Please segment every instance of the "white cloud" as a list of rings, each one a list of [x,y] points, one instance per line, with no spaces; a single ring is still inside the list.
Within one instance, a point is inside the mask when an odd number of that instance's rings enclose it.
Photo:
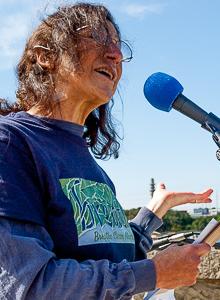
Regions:
[[[9,0],[3,3],[0,1],[0,9],[3,13],[0,19],[0,70],[3,70],[11,68],[17,63],[18,58],[22,52],[27,38],[37,20],[38,19],[36,15],[39,7],[42,5],[42,1],[38,1],[38,4],[36,5],[33,0],[20,0],[20,2],[13,0]]]
[[[134,4],[129,4],[125,6],[122,8],[124,12],[128,14],[129,16],[136,17],[142,17],[147,13],[158,14],[162,13],[165,6],[165,4],[140,4],[132,3]]]
[[[0,70],[9,69],[16,65],[17,61],[21,54],[25,45],[25,41],[28,37],[40,19],[53,11],[55,7],[68,2],[70,0],[6,0],[0,0],[0,16],[1,14],[0,23]]]
[[[41,16],[46,14],[53,10],[53,7],[57,7],[61,3],[68,3],[70,0],[38,0],[36,4],[36,0],[0,0],[0,9],[1,13],[0,24],[0,69],[8,69],[15,65],[24,47],[25,41],[34,26],[40,18]],[[122,11],[130,16],[141,18],[147,13],[162,13],[165,4],[142,4],[133,3],[121,7]],[[72,3],[76,1],[71,0]]]
[[[16,55],[18,51],[18,45],[19,41],[25,37],[27,35],[28,31],[28,22],[25,22],[23,16],[18,14],[9,17],[4,21],[0,28],[0,37],[1,35],[0,44],[0,49],[1,55],[12,57]]]

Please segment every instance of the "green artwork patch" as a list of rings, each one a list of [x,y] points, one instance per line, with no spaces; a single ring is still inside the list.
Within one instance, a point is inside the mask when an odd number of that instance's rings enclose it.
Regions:
[[[98,242],[123,242],[134,243],[134,237],[123,210],[109,186],[105,184],[79,178],[69,178],[65,179],[59,179],[64,193],[71,202],[74,214],[74,218],[77,228],[79,239],[82,238],[87,232],[87,240],[90,239],[87,243],[84,237],[83,244]],[[93,236],[91,241],[91,232]]]

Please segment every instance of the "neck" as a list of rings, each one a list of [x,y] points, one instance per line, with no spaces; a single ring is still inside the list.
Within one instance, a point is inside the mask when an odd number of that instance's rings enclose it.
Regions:
[[[51,118],[61,120],[72,122],[80,125],[84,125],[86,120],[88,116],[97,106],[96,106],[88,100],[87,101],[83,100],[76,99],[73,97],[70,98],[66,97],[57,97],[52,106],[52,110],[50,112],[46,112],[38,105],[37,104],[27,111],[29,114],[39,116]]]

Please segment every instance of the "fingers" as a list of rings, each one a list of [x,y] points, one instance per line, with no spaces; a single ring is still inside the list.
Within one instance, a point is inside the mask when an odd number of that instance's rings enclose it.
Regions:
[[[157,184],[156,189],[166,189],[166,187],[164,183],[161,182]]]
[[[192,203],[210,203],[213,201],[208,197],[212,194],[213,190],[211,189],[209,189],[207,190],[202,193],[198,194],[194,194],[192,197]]]
[[[213,190],[213,189],[210,188],[206,190],[201,193],[202,194],[207,194],[205,195],[210,196],[212,194]]]
[[[202,244],[198,244],[192,245],[195,247],[196,253],[197,255],[202,256],[203,256],[209,253],[211,249],[210,245],[209,245],[205,243],[200,243]]]
[[[209,197],[213,192],[213,190],[211,189],[209,189],[200,194],[202,198],[209,198]]]
[[[207,198],[195,196],[196,197],[194,197],[189,201],[187,202],[194,203],[211,203],[212,201],[212,199],[211,198]]]
[[[208,197],[212,194],[213,190],[211,189],[209,189],[202,193],[188,193],[190,192],[182,193],[175,193],[175,197],[177,198],[180,203],[180,204],[191,203],[210,203],[213,201]]]
[[[196,199],[190,203],[210,203],[213,201],[209,198],[204,198],[206,199]]]

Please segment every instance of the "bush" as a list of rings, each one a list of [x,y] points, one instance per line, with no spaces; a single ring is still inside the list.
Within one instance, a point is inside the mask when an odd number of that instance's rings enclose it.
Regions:
[[[203,216],[196,218],[197,219],[191,217],[188,212],[182,211],[169,210],[163,219],[163,224],[159,229],[158,231],[163,232],[173,231],[175,232],[180,231],[184,231],[188,230],[193,231],[201,231],[208,223],[213,217],[211,216]],[[129,210],[125,210],[125,213],[128,219],[129,220],[133,219],[137,214],[140,209],[141,208],[134,208]],[[213,218],[217,219],[216,220],[220,221],[220,214],[219,214]]]

